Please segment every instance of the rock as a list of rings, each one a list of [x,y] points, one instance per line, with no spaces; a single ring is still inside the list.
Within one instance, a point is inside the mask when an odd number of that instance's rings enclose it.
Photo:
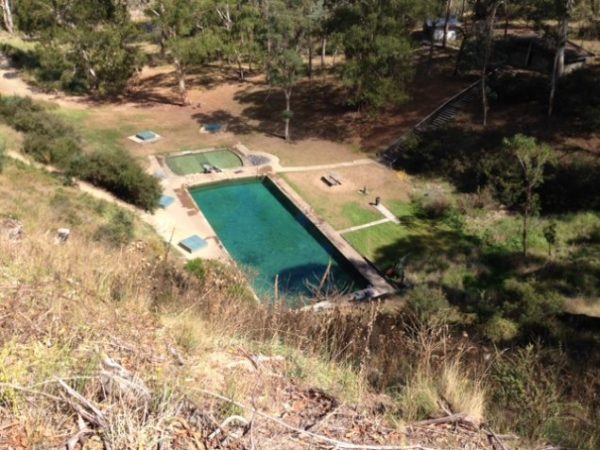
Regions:
[[[57,230],[57,234],[55,240],[56,244],[62,244],[66,243],[70,236],[70,229],[66,228],[60,228]]]

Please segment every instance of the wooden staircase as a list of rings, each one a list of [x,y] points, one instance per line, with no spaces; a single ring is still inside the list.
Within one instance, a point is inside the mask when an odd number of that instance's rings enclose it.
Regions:
[[[480,81],[478,80],[445,102],[417,124],[408,135],[405,135],[400,138],[384,151],[379,154],[379,162],[388,166],[394,167],[401,154],[406,148],[408,139],[412,137],[416,137],[425,132],[435,130],[443,127],[454,119],[459,112],[479,98],[479,94]]]

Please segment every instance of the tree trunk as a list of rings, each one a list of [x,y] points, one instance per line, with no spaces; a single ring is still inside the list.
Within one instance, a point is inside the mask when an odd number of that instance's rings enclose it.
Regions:
[[[504,27],[504,38],[507,38],[508,34],[510,17],[509,8],[509,0],[505,0],[504,3],[504,20],[505,18]]]
[[[531,63],[532,54],[533,48],[533,39],[531,39],[529,44],[528,49],[525,60],[525,66],[527,69]]]
[[[324,71],[325,69],[325,62],[327,43],[327,37],[326,35],[322,37],[321,59],[321,70]]]
[[[484,56],[481,71],[481,89],[482,97],[483,119],[483,126],[487,126],[489,108],[487,94],[487,71],[492,48],[492,43],[494,35],[494,31],[495,21],[498,4],[498,0],[489,0],[492,2],[491,9],[487,9],[488,17],[486,17],[485,36],[485,41]]]
[[[4,24],[6,29],[10,34],[14,33],[14,24],[11,5],[10,0],[1,0],[1,7],[3,12],[3,16]]]
[[[561,21],[558,45],[556,51],[551,80],[551,86],[549,98],[548,116],[552,116],[553,111],[558,79],[564,74],[564,60],[565,50],[568,40],[568,28],[573,5],[573,0],[566,0],[564,16],[562,17]]]
[[[180,99],[181,105],[184,106],[188,104],[187,92],[185,67],[179,58],[175,58],[174,63],[176,70],[176,74],[178,82],[178,88]]]
[[[245,74],[244,69],[242,64],[241,55],[236,50],[236,60],[238,67],[238,71],[240,79],[242,82],[245,80]]]
[[[314,51],[313,46],[313,42],[312,37],[309,37],[308,42],[308,48],[309,52],[308,59],[308,76],[310,80],[312,80],[313,74],[313,53]]]
[[[463,36],[459,50],[457,54],[453,76],[457,76],[459,73],[459,68],[464,54],[464,50],[468,37],[465,33]]]
[[[466,4],[466,0],[463,0],[462,3],[461,12],[460,17],[461,15],[461,22],[464,21],[464,17]]]
[[[449,24],[450,16],[452,5],[452,0],[447,0],[446,7],[445,17],[444,28],[442,47],[445,48],[447,47],[447,37],[449,29]]]
[[[287,87],[284,91],[286,103],[285,116],[284,114],[285,126],[284,136],[286,141],[290,141],[290,131],[291,109],[290,105],[291,103],[291,97],[292,91]]]
[[[433,33],[430,37],[430,45],[428,58],[427,69],[427,75],[430,76],[432,72],[433,64],[434,49],[435,47],[434,40],[435,30],[434,28]]]
[[[529,211],[527,206],[526,208],[523,215],[522,243],[523,254],[526,258],[528,254],[528,238],[529,216]]]
[[[523,213],[522,243],[523,255],[526,257],[528,254],[528,241],[529,223],[529,219],[531,212],[531,208],[533,193],[533,187],[529,179],[526,174],[526,192],[525,205]]]

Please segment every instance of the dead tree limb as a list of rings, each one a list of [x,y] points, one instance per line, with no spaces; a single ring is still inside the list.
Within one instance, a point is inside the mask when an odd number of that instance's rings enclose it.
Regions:
[[[106,427],[107,422],[104,413],[99,409],[95,405],[80,394],[60,378],[56,378],[57,383],[62,387],[70,398],[65,400],[84,418],[90,423],[100,428]]]
[[[225,396],[204,389],[200,389],[196,391],[203,395],[221,400],[232,404],[240,408],[251,411],[255,414],[298,434],[307,436],[315,440],[328,443],[334,445],[336,449],[365,450],[434,450],[434,449],[418,445],[402,446],[373,445],[365,444],[357,444],[349,442],[341,441],[319,434],[295,427],[282,420],[265,413],[253,407],[243,404]]]

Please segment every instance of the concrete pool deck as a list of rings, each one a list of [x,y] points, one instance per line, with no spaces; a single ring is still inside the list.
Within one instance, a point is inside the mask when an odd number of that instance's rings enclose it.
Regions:
[[[206,218],[198,208],[189,193],[190,188],[221,182],[268,176],[282,192],[317,228],[360,273],[374,289],[378,297],[396,291],[363,256],[359,253],[335,230],[325,221],[319,217],[308,203],[296,193],[290,185],[277,175],[277,173],[323,170],[371,164],[378,164],[376,161],[365,159],[337,164],[283,168],[276,156],[262,152],[250,152],[246,147],[239,145],[234,146],[235,150],[244,156],[259,155],[269,158],[269,162],[259,166],[246,166],[217,173],[178,176],[163,165],[157,156],[150,157],[149,173],[160,173],[164,194],[176,198],[175,202],[165,209],[158,210],[150,219],[155,229],[166,242],[171,242],[186,259],[199,258],[235,262],[221,242]],[[192,254],[186,252],[177,245],[182,240],[195,234],[207,240],[208,246]]]

